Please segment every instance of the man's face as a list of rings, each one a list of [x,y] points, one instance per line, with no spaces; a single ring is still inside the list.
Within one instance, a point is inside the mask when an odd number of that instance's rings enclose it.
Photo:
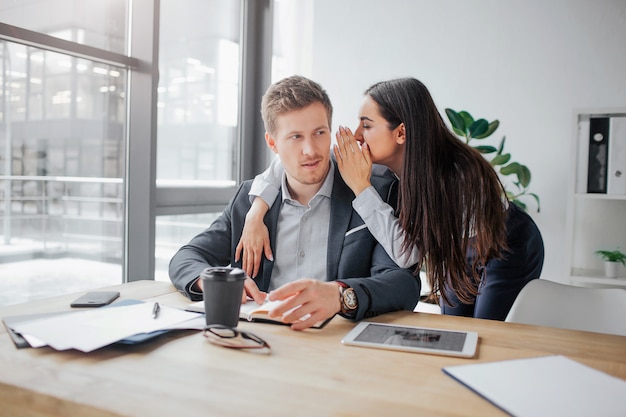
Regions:
[[[322,103],[316,102],[302,109],[282,114],[277,118],[274,136],[266,132],[266,142],[273,151],[278,154],[285,169],[290,188],[302,185],[314,185],[321,186],[328,172],[330,165],[330,152],[331,136],[327,113]]]

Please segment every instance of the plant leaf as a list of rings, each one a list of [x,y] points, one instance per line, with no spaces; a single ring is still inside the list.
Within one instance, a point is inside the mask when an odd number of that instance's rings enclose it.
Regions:
[[[458,128],[454,127],[453,128],[454,133],[461,137],[466,137],[465,131],[459,130]]]
[[[518,171],[518,178],[521,184],[524,188],[527,188],[531,180],[531,173],[527,166],[521,164],[521,168],[519,173]]]
[[[540,200],[538,195],[534,193],[529,193],[528,195],[532,196],[536,200],[537,206],[537,211],[539,214],[540,210]]]
[[[500,154],[504,151],[503,150],[505,144],[506,136],[503,136],[502,140],[501,141],[498,149],[498,153]]]
[[[504,153],[504,149],[506,141],[506,136],[503,136],[497,148],[490,145],[473,146],[476,151],[484,155],[495,154],[486,158],[493,167],[499,167],[498,174],[502,176],[515,175],[516,177],[508,180],[506,186],[514,191],[504,189],[507,199],[526,211],[528,206],[520,199],[528,196],[532,197],[537,203],[537,212],[540,212],[540,199],[536,194],[526,192],[531,180],[531,173],[528,167],[517,162],[511,162],[511,153]],[[473,139],[483,139],[492,135],[499,126],[499,119],[489,122],[485,119],[474,120],[473,116],[468,112],[464,110],[458,112],[452,109],[447,108],[445,111],[452,126],[454,133],[465,140],[466,145]]]
[[[504,175],[508,175],[515,174],[519,176],[518,174],[521,170],[521,166],[518,162],[513,162],[508,165],[504,166],[500,169],[500,172]]]
[[[501,154],[496,156],[490,161],[492,166],[503,165],[507,163],[508,163],[511,158],[511,155],[507,153],[508,154]]]
[[[465,120],[454,110],[446,107],[445,111],[448,118],[455,132],[456,133],[461,136],[465,136],[465,128],[466,130]]]
[[[469,132],[471,137],[477,139],[486,132],[489,127],[489,126],[488,122],[484,119],[479,119],[471,124],[469,127]]]
[[[479,135],[475,135],[474,138],[478,139],[482,139],[490,136],[497,129],[499,125],[499,120],[495,120],[490,123],[489,124],[487,129],[484,133]]]
[[[626,265],[626,254],[623,253],[618,249],[612,251],[610,250],[599,250],[595,251],[595,254],[599,255],[603,260],[611,262],[619,262]]]
[[[490,145],[483,145],[479,146],[475,146],[474,149],[476,149],[479,153],[484,154],[488,154],[496,152],[496,148]]]
[[[466,133],[468,133],[468,129],[474,122],[474,120],[470,113],[466,111],[462,111],[458,113],[463,119],[465,124],[465,129]]]

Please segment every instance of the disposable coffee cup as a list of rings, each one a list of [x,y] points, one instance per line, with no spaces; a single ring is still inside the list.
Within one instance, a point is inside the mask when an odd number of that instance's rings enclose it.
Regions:
[[[244,285],[246,274],[242,269],[226,267],[211,267],[206,269],[200,274],[203,284],[203,294],[206,323],[208,325],[215,324],[219,324],[231,327],[236,327],[238,323]]]

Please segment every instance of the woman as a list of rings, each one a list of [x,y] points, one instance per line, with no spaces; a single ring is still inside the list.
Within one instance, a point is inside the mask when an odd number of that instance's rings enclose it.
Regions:
[[[416,274],[424,264],[432,291],[440,294],[442,313],[500,320],[504,320],[518,293],[528,281],[539,278],[544,258],[543,240],[537,226],[524,211],[506,200],[504,189],[491,165],[475,150],[460,140],[448,129],[440,115],[428,90],[420,81],[412,78],[403,78],[373,84],[365,93],[359,116],[359,125],[354,134],[348,129],[340,127],[334,152],[341,175],[356,196],[353,205],[372,233],[394,260],[402,267],[415,266]],[[384,203],[369,183],[372,163],[384,164],[400,178],[399,201],[395,209]],[[256,239],[244,234],[237,253],[246,248],[248,255],[244,262],[247,268],[256,261],[251,253],[260,255],[261,247]],[[250,229],[258,232],[266,207],[257,198],[249,217]],[[278,186],[280,176],[276,165],[265,173],[264,179]],[[266,256],[271,257],[268,244],[264,244]]]

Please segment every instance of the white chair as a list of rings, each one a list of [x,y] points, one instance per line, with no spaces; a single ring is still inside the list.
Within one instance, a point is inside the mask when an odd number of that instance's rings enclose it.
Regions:
[[[626,336],[626,289],[610,288],[591,288],[566,285],[543,279],[536,279],[529,282],[518,295],[505,321],[519,323],[612,334]]]

